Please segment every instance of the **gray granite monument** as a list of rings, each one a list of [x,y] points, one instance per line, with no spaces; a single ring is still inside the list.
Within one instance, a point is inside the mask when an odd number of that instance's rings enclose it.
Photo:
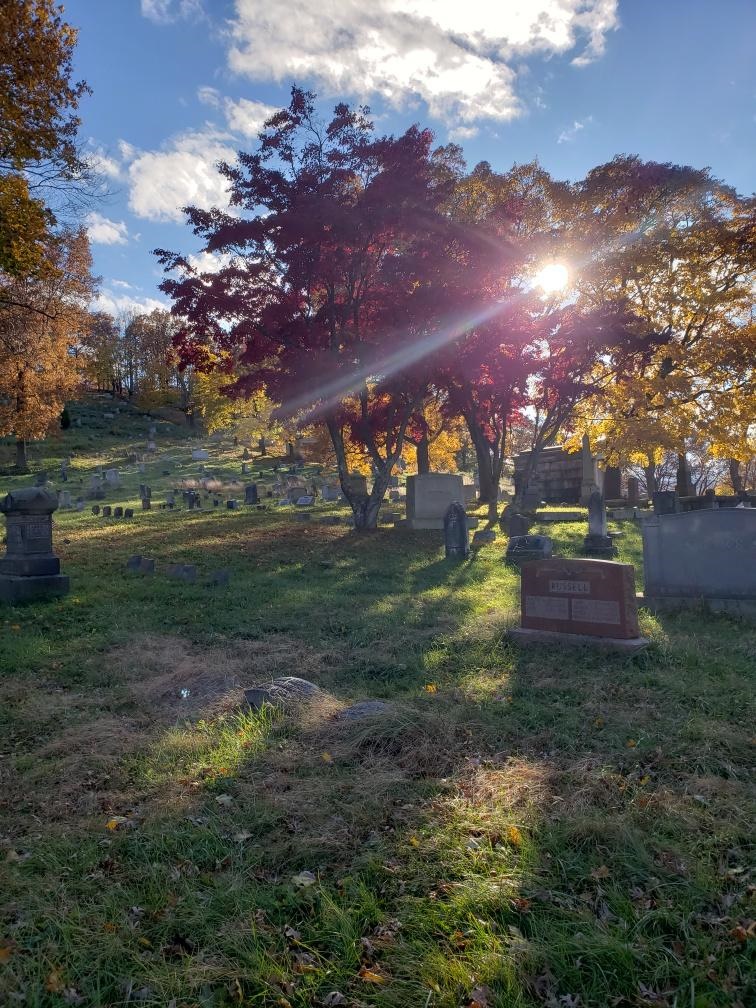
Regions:
[[[52,514],[58,506],[57,494],[40,487],[28,487],[13,491],[0,500],[0,511],[5,515],[7,531],[6,555],[0,561],[0,600],[13,603],[48,595],[65,595],[69,590],[69,578],[60,573],[60,561],[52,552]]]

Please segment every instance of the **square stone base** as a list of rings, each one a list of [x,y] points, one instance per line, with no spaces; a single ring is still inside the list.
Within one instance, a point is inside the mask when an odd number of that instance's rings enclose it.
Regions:
[[[586,644],[596,648],[630,654],[636,653],[649,645],[649,639],[641,637],[624,639],[547,631],[517,627],[510,629],[509,636],[521,645],[536,643],[544,643],[578,645]]]
[[[756,598],[741,598],[686,596],[646,595],[638,593],[637,598],[637,603],[655,613],[669,613],[685,609],[698,609],[702,608],[714,613],[722,613],[756,620]]]
[[[69,579],[67,575],[54,575],[25,577],[4,575],[0,575],[0,602],[16,603],[51,596],[62,596],[69,592]]]

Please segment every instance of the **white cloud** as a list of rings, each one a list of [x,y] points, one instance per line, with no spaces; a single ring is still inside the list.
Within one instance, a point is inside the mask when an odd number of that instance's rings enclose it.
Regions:
[[[589,115],[583,120],[577,120],[573,121],[572,125],[561,132],[558,137],[557,144],[574,141],[578,134],[593,122],[593,116]]]
[[[460,129],[480,119],[509,120],[521,112],[514,66],[531,54],[560,55],[582,46],[573,63],[581,66],[602,54],[607,32],[617,27],[617,0],[505,0],[496,3],[486,0],[373,0],[368,4],[361,0],[290,0],[286,5],[271,4],[269,0],[236,0],[236,16],[230,25],[229,66],[235,71],[253,78],[280,81],[313,79],[321,89],[334,94],[350,94],[366,100],[375,94],[396,107],[424,100],[431,114]]]
[[[197,91],[197,99],[203,104],[213,107],[219,107],[221,102],[221,97],[219,92],[216,88],[209,86],[200,86]]]
[[[90,305],[90,310],[106,312],[116,317],[123,314],[141,314],[148,313],[155,309],[165,310],[169,307],[167,303],[151,297],[134,297],[127,295],[121,295],[109,290],[105,290],[100,292]]]
[[[141,0],[141,9],[142,15],[156,23],[165,24],[189,17],[197,17],[203,14],[202,0]]]
[[[196,254],[186,256],[187,260],[192,268],[198,272],[203,273],[215,273],[229,265],[232,258],[229,254],[221,253],[214,253],[203,251]]]
[[[265,121],[278,110],[273,107],[260,102],[242,98],[235,102],[229,99],[224,99],[224,111],[229,129],[249,137],[256,137],[262,128]]]
[[[116,244],[127,244],[129,235],[126,224],[122,221],[113,221],[93,210],[85,216],[84,221],[90,241],[94,243],[109,245]]]
[[[133,289],[131,284],[125,281],[118,279],[113,279],[110,285],[125,289]]]
[[[173,137],[163,150],[137,153],[128,170],[130,186],[129,207],[137,216],[156,221],[183,221],[182,207],[190,205],[206,208],[218,205],[227,207],[227,181],[218,173],[217,164],[221,160],[232,161],[235,157],[235,148],[229,144],[231,136],[208,127],[202,130],[190,131]]]
[[[105,152],[102,147],[97,147],[91,152],[86,155],[87,159],[97,173],[117,180],[120,176],[120,165],[117,160]]]

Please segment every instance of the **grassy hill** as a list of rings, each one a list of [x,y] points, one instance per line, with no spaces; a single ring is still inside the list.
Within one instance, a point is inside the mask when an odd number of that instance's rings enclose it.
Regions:
[[[586,649],[518,648],[505,635],[518,618],[519,576],[504,564],[502,537],[459,566],[446,563],[439,534],[387,529],[360,537],[346,527],[296,522],[291,510],[157,509],[166,490],[203,477],[190,449],[208,447],[208,469],[237,493],[242,447],[191,437],[187,429],[158,421],[157,452],[142,475],[127,456],[145,447],[151,419],[104,401],[72,406],[73,428],[33,450],[32,468],[56,475],[63,457],[73,455],[67,487],[75,497],[99,468],[119,468],[123,486],[106,503],[138,506],[138,483],[152,484],[154,508],[124,522],[74,510],[55,512],[55,544],[72,591],[62,599],[0,610],[0,890],[0,1003],[40,1006],[137,1004],[151,1006],[290,1005],[457,1006],[744,1006],[752,1001],[753,890],[748,871],[753,810],[753,681],[756,627],[701,612],[641,619],[652,647],[631,659]],[[283,674],[309,678],[327,691],[328,700],[292,715],[244,708],[242,688]],[[351,723],[333,717],[338,708],[365,697],[391,702],[375,719]],[[576,554],[585,529],[570,523],[543,526],[563,554]],[[641,580],[639,532],[626,522],[618,546]],[[127,572],[125,562],[134,553],[156,558],[155,575]],[[196,564],[195,584],[167,578],[168,563]],[[206,576],[222,566],[231,572],[228,586],[209,587]],[[266,459],[254,463],[263,486],[275,478]],[[1,492],[31,479],[0,475]],[[317,512],[347,515],[344,507],[320,504]]]

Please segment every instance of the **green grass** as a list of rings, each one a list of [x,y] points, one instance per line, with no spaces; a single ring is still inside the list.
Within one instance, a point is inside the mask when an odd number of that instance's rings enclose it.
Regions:
[[[73,589],[64,599],[0,610],[0,845],[0,1003],[50,1008],[67,1004],[168,1006],[292,1005],[436,1006],[662,1006],[722,1008],[753,1003],[752,766],[755,627],[701,612],[640,619],[651,648],[631,658],[546,646],[521,650],[506,637],[518,614],[518,576],[502,562],[504,540],[484,547],[464,566],[448,565],[436,534],[386,530],[361,538],[343,527],[303,526],[278,513],[140,511],[130,523],[96,518],[87,511],[56,514],[55,541]],[[300,716],[244,711],[239,688],[284,673],[313,678],[341,704],[369,696],[392,700],[392,712],[376,722],[343,724],[320,706]],[[194,476],[187,439],[160,433],[161,454],[147,475],[156,501],[173,478]],[[202,576],[223,565],[233,573],[226,589],[168,581],[159,569],[174,561],[196,563]],[[125,439],[114,434],[75,461],[82,474],[122,458]],[[584,528],[568,523],[541,527],[564,555],[577,555]],[[639,531],[621,523],[620,558],[632,562],[642,583]],[[155,577],[126,573],[125,560],[134,551],[158,558]],[[238,474],[241,449],[219,447],[226,475]],[[51,467],[67,449],[67,434],[57,446],[42,446],[39,459]],[[127,472],[121,504],[144,478]],[[177,458],[171,477],[161,477],[165,455]],[[133,417],[134,441],[150,421]],[[313,873],[312,885],[296,884],[301,872]]]

